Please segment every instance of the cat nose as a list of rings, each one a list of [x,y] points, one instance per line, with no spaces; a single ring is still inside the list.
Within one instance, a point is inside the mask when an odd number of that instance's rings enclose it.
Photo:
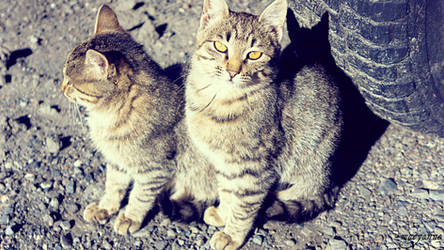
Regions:
[[[227,69],[228,74],[230,75],[231,79],[234,78],[238,73],[239,75],[239,71],[237,70],[231,70]]]

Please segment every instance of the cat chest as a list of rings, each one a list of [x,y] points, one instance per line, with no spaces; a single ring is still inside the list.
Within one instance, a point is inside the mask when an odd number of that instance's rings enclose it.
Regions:
[[[265,144],[261,141],[262,137],[258,136],[254,128],[242,123],[236,124],[221,124],[212,120],[211,118],[198,114],[188,116],[188,129],[191,138],[199,150],[215,163],[216,159],[224,159],[241,158],[247,155],[256,155],[260,148]]]

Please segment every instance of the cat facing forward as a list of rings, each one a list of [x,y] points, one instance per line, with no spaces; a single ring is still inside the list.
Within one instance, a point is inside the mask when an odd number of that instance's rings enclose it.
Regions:
[[[190,69],[186,84],[186,95],[185,121],[192,143],[214,166],[220,203],[217,207],[211,206],[205,210],[204,220],[207,224],[225,228],[212,236],[210,243],[214,249],[237,249],[242,245],[266,197],[270,194],[276,201],[273,209],[288,212],[293,220],[313,213],[328,204],[327,193],[330,186],[330,159],[338,142],[342,124],[339,95],[336,85],[320,65],[304,66],[294,78],[278,81],[280,45],[287,8],[287,0],[276,0],[258,16],[231,11],[224,0],[205,0],[201,20],[196,39],[196,49],[192,57]]]

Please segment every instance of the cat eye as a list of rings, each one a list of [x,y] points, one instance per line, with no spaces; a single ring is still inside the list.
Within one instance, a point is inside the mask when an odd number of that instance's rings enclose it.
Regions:
[[[218,41],[215,41],[213,45],[214,45],[214,47],[218,52],[225,53],[227,51],[227,47],[222,43]]]
[[[259,59],[262,55],[263,53],[259,51],[252,51],[248,53],[247,58],[251,60],[255,60]]]

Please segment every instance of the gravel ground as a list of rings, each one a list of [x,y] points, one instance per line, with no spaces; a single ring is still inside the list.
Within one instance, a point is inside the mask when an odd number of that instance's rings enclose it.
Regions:
[[[0,249],[208,249],[210,236],[218,229],[201,223],[183,224],[171,221],[159,212],[138,234],[127,238],[114,234],[111,222],[104,225],[87,224],[81,217],[84,207],[90,202],[99,198],[103,189],[106,164],[101,155],[93,149],[87,135],[84,110],[75,108],[63,95],[59,87],[62,79],[62,66],[68,51],[92,33],[96,11],[100,4],[95,1],[68,1],[64,0],[46,1],[1,1],[0,2],[0,201]],[[328,249],[378,249],[399,248],[399,244],[406,242],[399,238],[406,234],[415,237],[414,249],[444,249],[444,139],[430,135],[424,135],[390,125],[372,147],[356,174],[342,188],[335,208],[303,224],[289,224],[278,222],[268,222],[253,232],[243,249],[300,249],[305,248]],[[133,36],[144,44],[149,54],[163,66],[185,61],[193,49],[193,43],[201,9],[201,0],[169,0],[165,2],[151,1],[114,1],[110,4],[116,11],[123,27],[130,29]],[[258,12],[271,1],[243,0],[230,5],[235,9]],[[418,239],[416,235],[435,235],[435,239]]]

